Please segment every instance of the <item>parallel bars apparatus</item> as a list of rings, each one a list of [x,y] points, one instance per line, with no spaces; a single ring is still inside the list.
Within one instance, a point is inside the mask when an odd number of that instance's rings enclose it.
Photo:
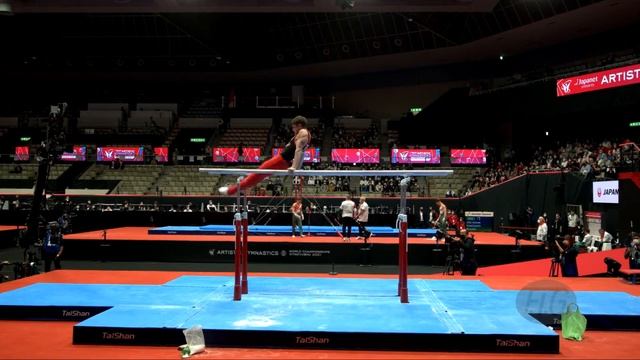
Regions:
[[[219,175],[233,175],[238,176],[237,182],[238,190],[236,194],[236,212],[234,216],[235,240],[234,271],[234,301],[240,301],[243,294],[248,294],[248,280],[247,276],[248,260],[248,213],[246,193],[240,187],[240,182],[244,176],[253,173],[274,176],[370,176],[393,177],[403,177],[401,183],[400,210],[396,224],[399,228],[399,271],[398,294],[402,303],[408,303],[408,242],[407,231],[408,227],[406,209],[406,193],[411,177],[447,176],[452,174],[453,170],[298,170],[291,172],[287,170],[255,169],[211,168],[200,168],[199,171]],[[243,199],[241,207],[241,198]]]

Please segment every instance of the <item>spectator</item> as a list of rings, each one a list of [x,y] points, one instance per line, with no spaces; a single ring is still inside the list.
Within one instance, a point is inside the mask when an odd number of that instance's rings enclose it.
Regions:
[[[210,200],[209,201],[206,207],[207,211],[212,212],[218,212],[218,208],[217,207],[213,202],[214,201]]]
[[[604,251],[611,250],[612,248],[613,236],[609,233],[604,230],[605,229],[600,229],[599,231],[600,239],[601,243],[602,241],[601,250]]]
[[[548,228],[544,218],[542,216],[538,218],[538,226],[536,236],[536,240],[542,242],[547,242]]]

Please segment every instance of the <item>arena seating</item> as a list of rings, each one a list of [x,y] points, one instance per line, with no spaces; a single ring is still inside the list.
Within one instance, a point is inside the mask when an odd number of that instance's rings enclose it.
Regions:
[[[80,178],[80,180],[120,180],[120,183],[112,193],[129,194],[144,194],[150,191],[160,175],[163,167],[159,165],[140,165],[128,164],[122,169],[111,169],[109,164],[93,164]]]
[[[164,167],[162,172],[158,176],[156,184],[158,190],[164,195],[184,195],[186,190],[186,195],[210,195],[217,189],[220,177],[199,172],[200,165],[176,165],[174,166]],[[156,187],[152,187],[149,193],[155,193]]]
[[[36,180],[38,165],[36,164],[20,164],[23,170],[19,173],[13,173],[14,169],[17,164],[0,164],[0,179],[5,180]],[[57,164],[52,166],[48,178],[52,180],[56,179],[71,166],[67,164]]]

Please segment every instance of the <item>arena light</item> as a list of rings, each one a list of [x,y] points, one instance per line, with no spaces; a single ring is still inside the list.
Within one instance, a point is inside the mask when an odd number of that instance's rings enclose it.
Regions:
[[[422,110],[422,108],[420,107],[413,107],[415,108],[411,108],[410,111],[414,116],[421,112]]]
[[[3,15],[10,16],[14,14],[10,3],[8,1],[4,1],[0,0],[0,15]]]
[[[206,139],[204,138],[191,138],[190,141],[192,143],[205,143],[206,141]]]
[[[630,122],[629,125],[629,127],[640,127],[640,122]]]

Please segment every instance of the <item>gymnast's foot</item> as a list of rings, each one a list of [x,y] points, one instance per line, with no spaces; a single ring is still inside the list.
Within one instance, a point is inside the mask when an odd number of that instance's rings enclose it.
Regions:
[[[229,187],[227,186],[223,186],[218,189],[218,190],[221,196],[222,195],[227,195],[228,193]]]

